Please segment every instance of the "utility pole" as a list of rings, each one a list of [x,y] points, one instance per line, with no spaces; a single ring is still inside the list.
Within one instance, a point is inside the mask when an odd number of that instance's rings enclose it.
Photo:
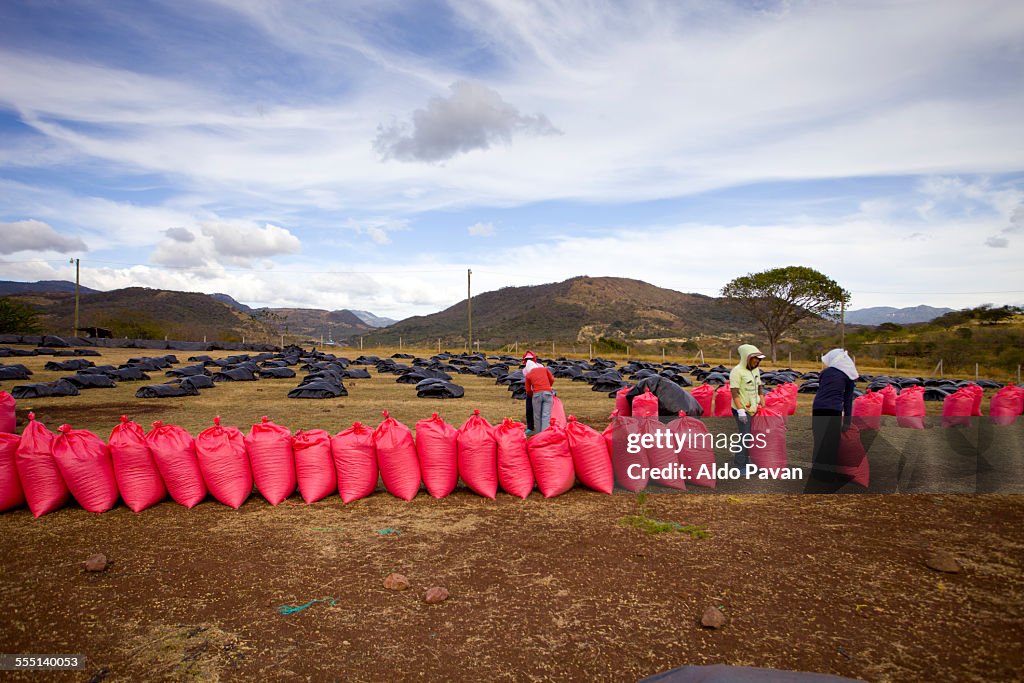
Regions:
[[[840,348],[845,348],[845,300],[841,302],[841,341]]]
[[[71,337],[78,337],[79,319],[79,298],[80,276],[80,258],[73,258],[69,261],[76,266],[75,290],[74,326]]]
[[[472,273],[471,269],[467,269],[467,302],[468,324],[468,349],[471,354],[472,351],[472,309],[471,286],[471,277]]]

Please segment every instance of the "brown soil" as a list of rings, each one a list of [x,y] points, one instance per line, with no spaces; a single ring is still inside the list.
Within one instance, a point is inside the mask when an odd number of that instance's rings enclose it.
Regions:
[[[573,490],[563,497],[485,500],[462,490],[442,501],[421,494],[408,504],[381,492],[345,507],[336,496],[307,507],[296,496],[274,509],[255,495],[237,512],[209,500],[189,511],[169,501],[137,515],[122,507],[98,516],[72,506],[34,521],[24,509],[0,515],[0,535],[6,545],[0,567],[0,650],[10,653],[80,653],[89,658],[87,671],[45,675],[52,680],[84,680],[106,669],[106,680],[631,680],[685,664],[721,663],[826,672],[872,681],[1017,681],[1024,666],[1024,496],[916,496],[650,495],[642,511],[653,520],[705,526],[711,536],[703,540],[686,533],[647,534],[620,521],[639,512],[638,497]],[[929,548],[950,550],[964,568],[960,574],[941,574],[922,564]],[[698,625],[705,608],[720,606],[729,621],[720,631]],[[104,573],[84,573],[81,562],[98,551],[113,562]],[[392,571],[406,575],[413,586],[404,592],[388,591],[381,582]],[[426,589],[445,586],[452,597],[436,606],[423,603]],[[278,607],[303,605],[325,599],[285,616]],[[22,673],[4,678],[36,681],[40,674]]]

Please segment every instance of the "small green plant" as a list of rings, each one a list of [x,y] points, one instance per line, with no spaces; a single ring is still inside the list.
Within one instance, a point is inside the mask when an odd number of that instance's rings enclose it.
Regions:
[[[649,494],[645,492],[637,494],[636,498],[637,506],[637,514],[622,517],[618,522],[620,526],[626,526],[638,529],[648,534],[672,533],[672,532],[689,534],[692,538],[700,540],[710,538],[710,533],[704,525],[685,525],[674,522],[666,522],[653,519],[646,515],[646,510]]]

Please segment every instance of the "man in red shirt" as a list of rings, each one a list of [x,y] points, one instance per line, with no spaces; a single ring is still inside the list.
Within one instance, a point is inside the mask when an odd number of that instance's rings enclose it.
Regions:
[[[554,379],[552,373],[545,367],[536,361],[536,356],[532,351],[528,351],[524,356],[526,363],[524,371],[525,388],[528,399],[532,401],[535,431],[539,433],[548,427],[550,423],[553,400],[553,387]]]

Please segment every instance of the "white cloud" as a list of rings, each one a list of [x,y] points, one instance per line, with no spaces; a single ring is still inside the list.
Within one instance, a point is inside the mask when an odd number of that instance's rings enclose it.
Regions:
[[[386,245],[391,243],[391,232],[408,230],[409,221],[405,219],[386,218],[376,217],[377,218],[358,219],[350,218],[345,221],[344,227],[354,231],[358,234],[366,234],[376,245]]]
[[[164,234],[169,238],[175,241],[185,243],[192,243],[195,239],[195,235],[187,229],[182,227],[172,227],[164,231]]]
[[[468,227],[468,232],[470,236],[487,237],[495,236],[495,229],[492,223],[484,223],[478,222]]]
[[[394,123],[379,126],[373,147],[383,158],[410,161],[439,162],[473,150],[485,150],[497,143],[509,144],[514,135],[521,133],[538,136],[560,135],[561,131],[554,127],[544,114],[523,115],[512,105],[504,101],[499,93],[481,84],[465,81],[457,81],[450,86],[451,97],[431,97],[426,107],[413,112],[411,125]]]
[[[40,252],[51,251],[62,253],[69,253],[87,251],[88,247],[81,239],[60,234],[46,223],[38,220],[30,219],[20,221],[0,223],[0,254],[9,254],[25,251],[36,251]]]
[[[212,238],[214,248],[218,257],[236,257],[244,259],[255,257],[266,257],[287,254],[299,253],[301,246],[299,239],[288,230],[268,223],[261,227],[238,221],[206,223],[201,226],[203,234]]]

